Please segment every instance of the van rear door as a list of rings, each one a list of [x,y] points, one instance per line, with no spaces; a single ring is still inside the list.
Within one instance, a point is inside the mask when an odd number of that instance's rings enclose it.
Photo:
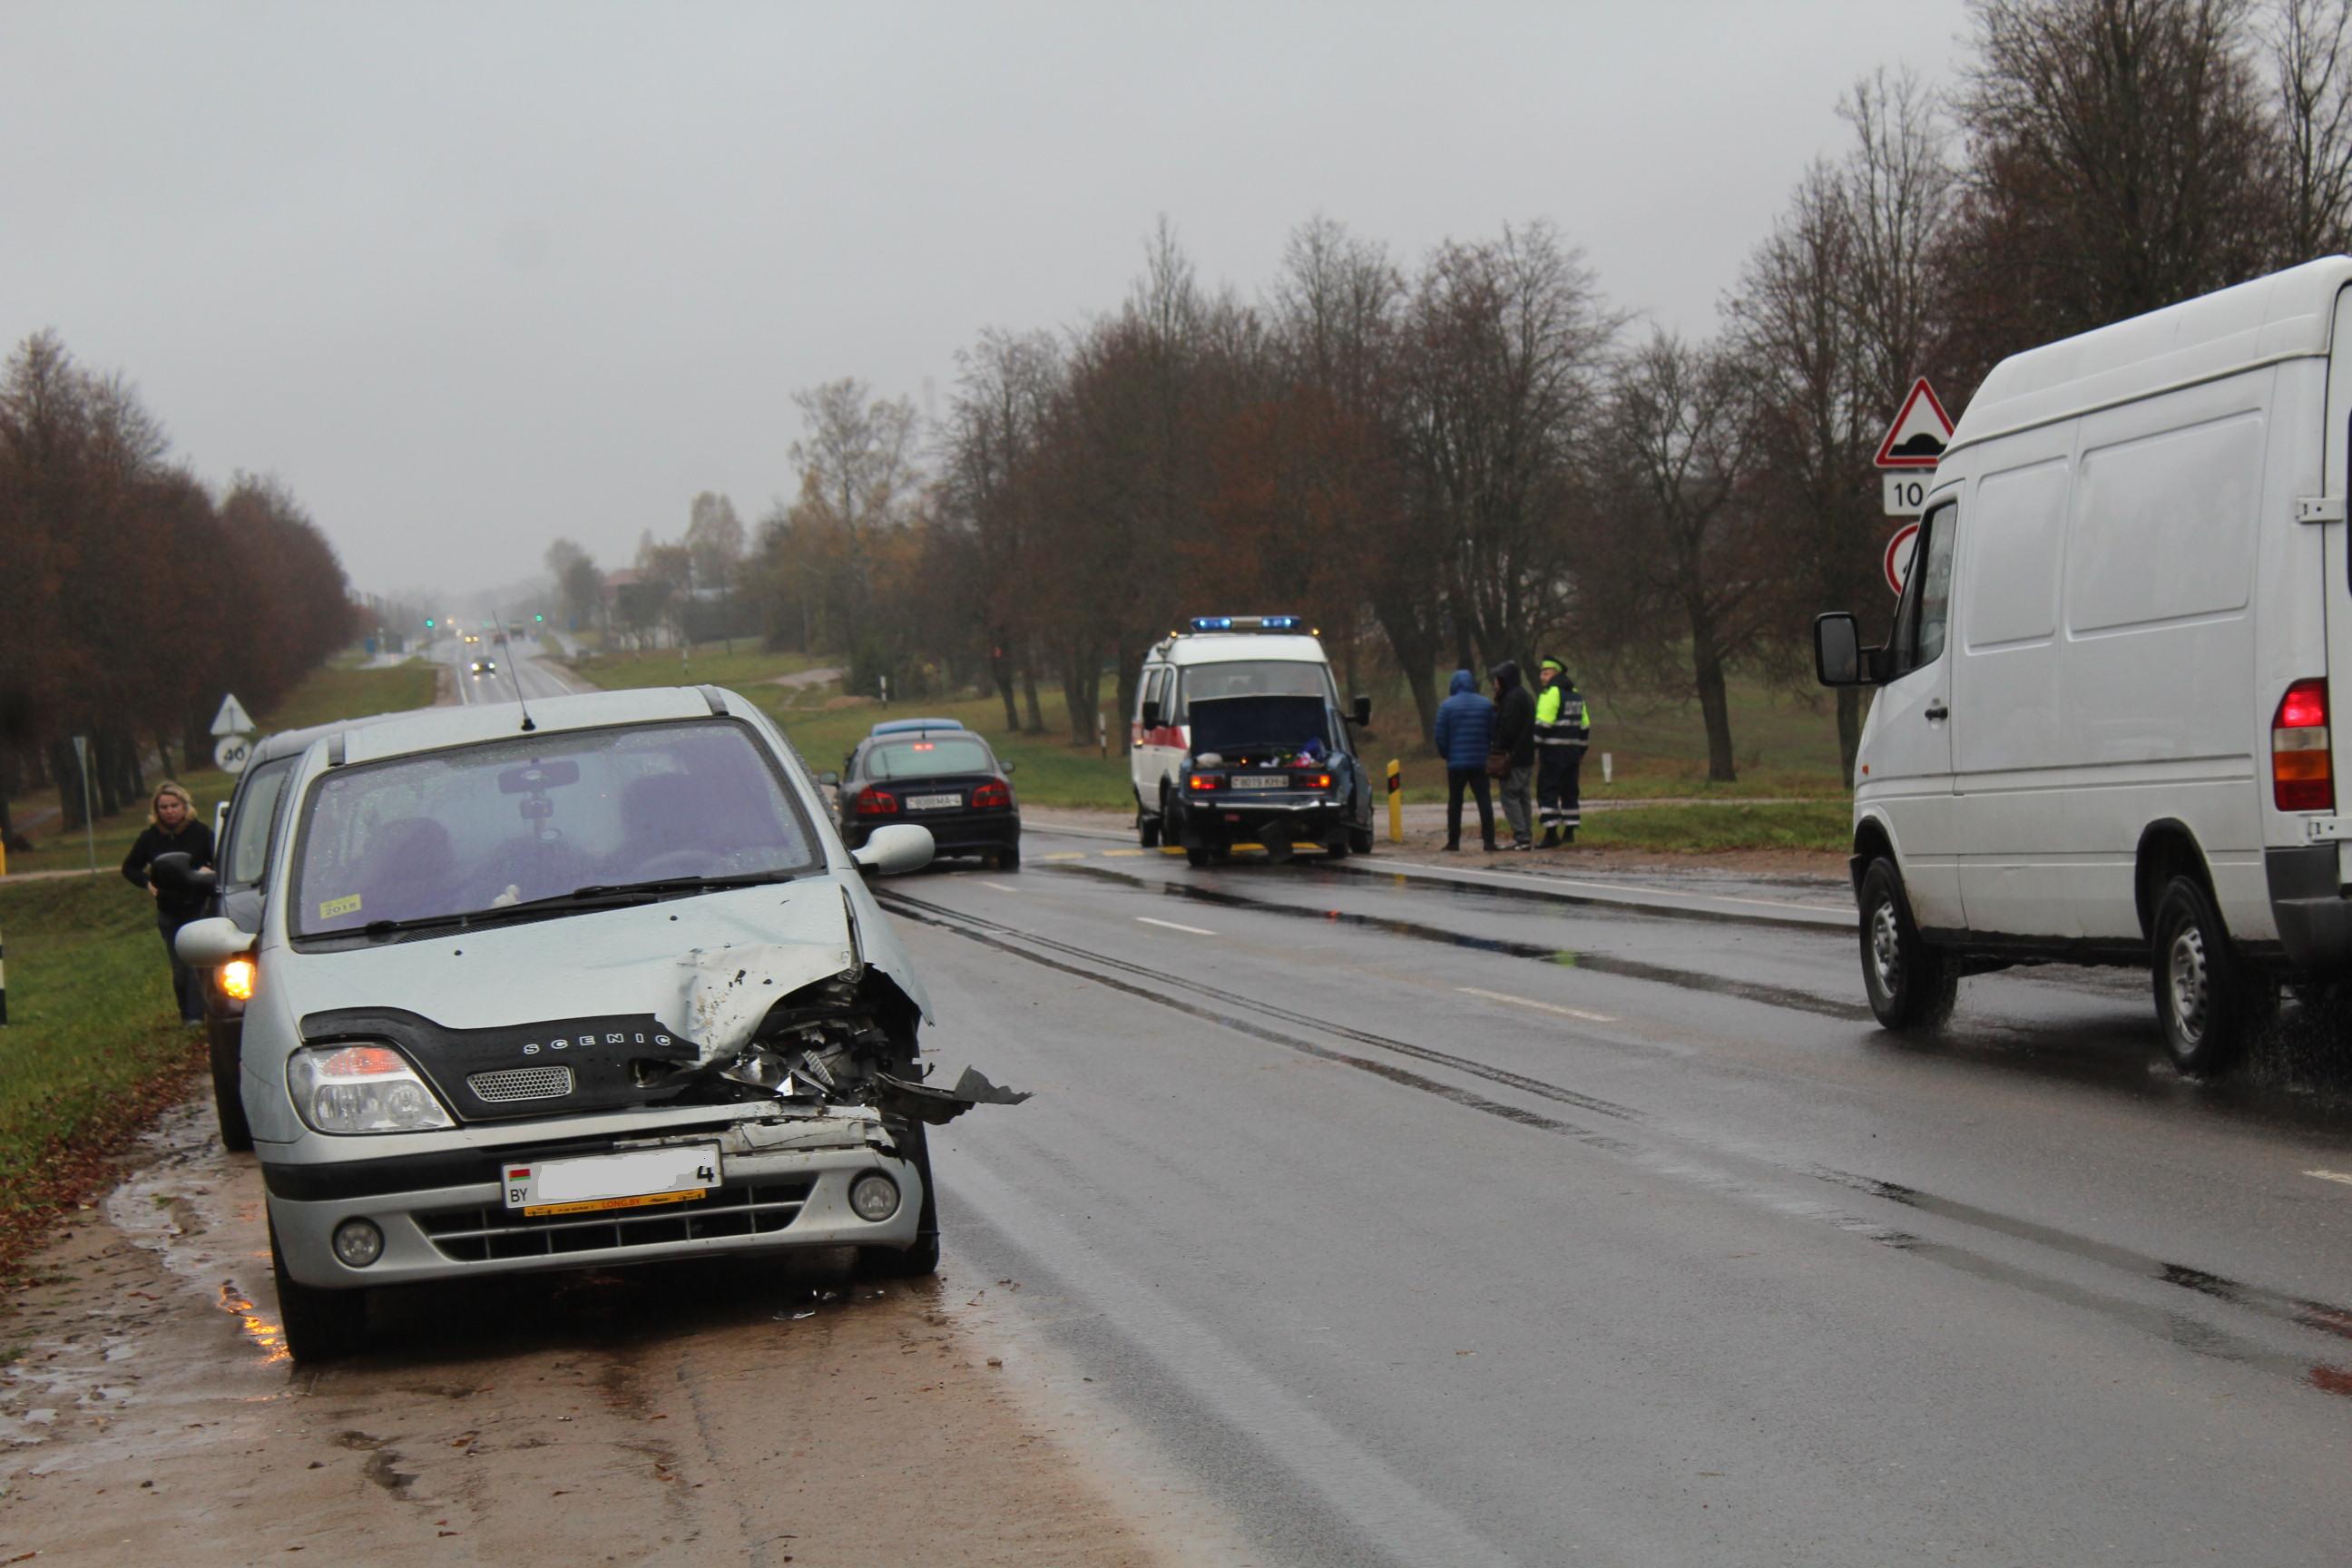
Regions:
[[[2352,713],[2346,705],[2352,702],[2352,543],[2347,543],[2352,526],[2343,520],[2347,496],[2352,496],[2352,289],[2337,296],[2328,384],[2323,489],[2336,509],[2336,521],[2315,524],[2323,537],[2323,581],[2335,810],[2328,818],[2311,823],[2305,830],[2331,835],[2352,833],[2352,816],[2346,816],[2347,768],[2352,763]],[[2338,837],[2338,887],[2352,886],[2352,840]]]

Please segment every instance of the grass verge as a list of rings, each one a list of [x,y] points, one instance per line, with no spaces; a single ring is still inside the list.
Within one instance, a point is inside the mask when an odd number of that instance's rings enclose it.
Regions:
[[[1587,815],[1576,837],[1579,846],[1679,853],[1703,853],[1738,850],[1790,849],[1847,853],[1852,842],[1851,810],[1843,801],[1807,801],[1755,805],[1683,804],[1633,807]]]
[[[116,1174],[110,1157],[158,1111],[183,1098],[204,1067],[204,1033],[180,1027],[170,994],[167,965],[149,900],[111,876],[0,884],[0,932],[6,943],[8,1025],[0,1030],[0,1278],[9,1277],[55,1211],[99,1193]]]

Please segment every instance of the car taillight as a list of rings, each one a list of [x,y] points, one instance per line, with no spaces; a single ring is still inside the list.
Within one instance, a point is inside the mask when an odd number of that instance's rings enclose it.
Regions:
[[[1318,789],[1328,789],[1331,786],[1332,779],[1328,773],[1309,775],[1305,781],[1307,787]]]
[[[1215,774],[1193,773],[1188,777],[1188,788],[1196,791],[1212,791],[1219,787],[1220,780]]]
[[[852,809],[855,815],[861,816],[878,816],[898,814],[899,805],[895,795],[877,787],[868,786],[854,797]]]
[[[976,809],[1004,808],[1010,807],[1011,798],[1008,785],[1002,782],[992,781],[982,784],[971,792],[969,801],[970,806]]]
[[[2335,807],[2326,681],[2321,678],[2294,681],[2282,698],[2273,722],[2273,764],[2274,804],[2280,811],[2330,812]]]

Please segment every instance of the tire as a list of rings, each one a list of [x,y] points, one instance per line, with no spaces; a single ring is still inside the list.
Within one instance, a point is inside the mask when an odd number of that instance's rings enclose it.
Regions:
[[[2182,1074],[2202,1077],[2218,1075],[2232,1066],[2247,1043],[2267,1026],[2278,1002],[2275,983],[2240,962],[2208,891],[2199,879],[2186,875],[2173,877],[2159,895],[2151,926],[2153,989],[2167,1053]]]
[[[1022,862],[1021,851],[1017,841],[1007,845],[997,851],[994,856],[996,869],[1006,872],[1017,872],[1021,869]]]
[[[343,1358],[360,1349],[365,1338],[368,1291],[362,1289],[330,1289],[310,1286],[294,1279],[288,1271],[273,1223],[268,1226],[271,1260],[286,1346],[295,1362],[315,1363]]]
[[[1351,852],[1350,835],[1345,832],[1326,845],[1326,858],[1334,861],[1345,860]]]
[[[908,1134],[908,1152],[923,1184],[923,1197],[919,1213],[918,1237],[914,1246],[905,1250],[884,1247],[858,1248],[857,1271],[867,1278],[924,1278],[937,1273],[940,1254],[936,1186],[931,1171],[926,1129],[919,1123],[911,1123]]]
[[[1196,868],[1209,867],[1214,858],[1213,852],[1205,847],[1187,847],[1184,852],[1188,865]]]
[[[1369,855],[1374,852],[1374,835],[1370,828],[1349,828],[1348,836],[1349,846],[1354,854]]]
[[[252,1151],[253,1140],[241,1096],[239,1049],[242,1026],[232,1036],[216,1019],[207,1024],[209,1064],[221,1142],[226,1151],[242,1152]]]
[[[1146,815],[1139,796],[1137,814],[1138,835],[1139,847],[1148,850],[1159,848],[1162,837],[1162,817]]]
[[[1860,955],[1871,1008],[1881,1026],[1893,1032],[1911,1034],[1933,1033],[1948,1018],[1956,1000],[1959,964],[1952,957],[1927,945],[1913,921],[1897,868],[1891,860],[1875,859],[1864,877],[1860,893]]]

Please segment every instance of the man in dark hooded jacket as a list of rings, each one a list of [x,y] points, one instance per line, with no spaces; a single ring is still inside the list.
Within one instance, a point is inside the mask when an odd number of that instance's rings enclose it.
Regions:
[[[1459,851],[1464,791],[1472,791],[1476,802],[1485,848],[1491,853],[1496,847],[1493,810],[1486,761],[1493,745],[1496,710],[1492,702],[1477,691],[1474,674],[1466,668],[1454,673],[1448,696],[1436,711],[1433,737],[1434,747],[1446,763],[1448,783],[1447,851]]]
[[[1535,756],[1535,700],[1524,684],[1518,666],[1508,659],[1494,667],[1491,672],[1496,689],[1496,719],[1494,752],[1506,759],[1507,766],[1501,775],[1501,806],[1514,834],[1513,850],[1530,850],[1534,845],[1531,828],[1531,790]]]

